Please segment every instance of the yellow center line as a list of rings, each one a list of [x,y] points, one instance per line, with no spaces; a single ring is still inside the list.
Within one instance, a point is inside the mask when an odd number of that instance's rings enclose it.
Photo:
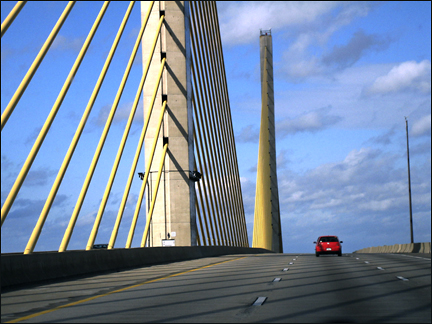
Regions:
[[[221,264],[246,258],[246,256],[228,260],[227,260],[212,264],[189,270],[169,275],[164,277],[148,280],[141,283],[119,289],[99,295],[94,296],[87,298],[74,302],[63,305],[50,309],[19,318],[5,322],[8,323],[15,323],[33,318],[39,316],[65,308],[73,306],[93,300],[98,298],[107,296],[112,294],[122,292],[131,289],[136,288],[143,285],[155,282],[174,277],[199,270],[200,270]]]

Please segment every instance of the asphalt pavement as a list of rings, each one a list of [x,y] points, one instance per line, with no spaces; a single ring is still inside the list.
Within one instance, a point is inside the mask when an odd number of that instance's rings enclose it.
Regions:
[[[257,255],[232,255],[165,264],[77,279],[33,286],[2,292],[2,322],[61,323],[94,322],[121,323],[146,322],[221,323],[282,322],[286,323],[367,322],[408,323],[431,322],[431,254],[345,254],[341,257],[331,255],[317,257],[313,254],[261,254]]]

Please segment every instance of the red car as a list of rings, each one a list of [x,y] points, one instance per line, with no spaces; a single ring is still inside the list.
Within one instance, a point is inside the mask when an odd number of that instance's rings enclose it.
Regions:
[[[320,236],[316,242],[313,243],[317,245],[315,247],[315,253],[317,258],[321,254],[336,254],[339,256],[343,255],[342,254],[342,247],[340,243],[344,242],[339,240],[337,236]]]

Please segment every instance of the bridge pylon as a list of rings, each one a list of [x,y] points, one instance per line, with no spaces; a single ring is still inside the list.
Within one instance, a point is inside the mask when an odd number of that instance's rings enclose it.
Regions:
[[[268,249],[279,253],[283,253],[278,190],[276,159],[275,125],[274,106],[273,69],[272,46],[272,41],[271,30],[261,30],[260,35],[260,54],[262,105],[258,157],[255,206],[253,240],[253,247]]]
[[[190,171],[194,171],[193,122],[193,115],[191,99],[191,80],[190,76],[191,66],[189,15],[189,2],[156,1],[153,6],[149,21],[143,37],[143,44],[150,44],[157,33],[160,20],[163,14],[163,21],[154,53],[151,52],[148,46],[143,46],[143,64],[147,63],[149,56],[153,55],[148,77],[149,82],[144,84],[144,116],[148,116],[148,111],[151,107],[150,101],[154,100],[148,132],[145,139],[145,163],[147,164],[152,153],[154,138],[157,137],[155,154],[146,185],[147,202],[150,202],[155,190],[159,190],[151,216],[149,212],[151,206],[147,206],[148,238],[147,242],[148,246],[162,246],[164,241],[179,246],[192,246],[197,245],[197,233],[195,201],[195,183],[189,179]],[[159,186],[156,182],[164,145],[168,143],[168,147]],[[157,131],[159,115],[166,100],[165,116],[160,131]],[[141,1],[141,12],[143,18],[151,2]],[[161,61],[165,58],[166,62],[160,80],[158,77]],[[155,99],[152,97],[159,82]]]

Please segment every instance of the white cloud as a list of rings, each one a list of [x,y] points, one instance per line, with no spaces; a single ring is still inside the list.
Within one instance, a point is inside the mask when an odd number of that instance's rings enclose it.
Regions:
[[[343,118],[331,113],[331,107],[324,107],[303,113],[295,117],[286,117],[276,122],[276,135],[278,139],[280,139],[290,135],[302,132],[317,132],[326,129],[342,120]],[[242,128],[238,134],[236,134],[236,141],[240,143],[257,143],[259,139],[260,128],[253,125],[249,125]]]
[[[93,210],[91,211],[90,211],[85,214],[79,216],[76,222],[76,226],[85,226],[93,224],[96,218],[97,212],[97,210]]]
[[[7,46],[2,46],[1,51],[1,62],[2,64],[8,60],[9,59],[13,58],[14,54],[14,51],[12,49]]]
[[[367,201],[358,205],[358,208],[363,209],[369,211],[384,211],[390,208],[395,205],[395,200],[393,199],[386,199],[382,200],[373,200]]]
[[[241,129],[240,133],[235,137],[237,142],[243,143],[250,142],[258,142],[259,138],[259,129],[253,125],[249,125]]]
[[[352,65],[359,60],[365,51],[371,50],[380,51],[387,48],[390,43],[390,39],[386,39],[374,34],[367,34],[362,30],[358,30],[360,31],[355,32],[349,42],[345,45],[337,46],[336,44],[333,48],[331,52],[323,56],[322,61],[325,65],[335,65],[340,68],[345,68]]]
[[[219,2],[218,7],[223,46],[234,46],[246,44],[256,44],[258,40],[258,30],[272,28],[273,33],[277,33],[278,43],[281,41],[289,46],[281,50],[283,57],[281,62],[275,62],[279,73],[294,82],[310,76],[320,75],[330,69],[334,69],[333,65],[345,67],[356,62],[367,49],[379,47],[382,42],[381,37],[374,35],[367,35],[361,31],[356,33],[347,45],[335,46],[332,52],[327,55],[325,63],[321,60],[320,56],[327,51],[326,47],[330,37],[344,26],[352,22],[355,18],[366,16],[374,5],[369,2],[328,2],[312,1],[308,2],[294,1],[284,1],[280,2]]]
[[[284,76],[288,76],[293,82],[297,82],[308,76],[317,75],[322,73],[322,67],[320,64],[318,57],[307,54],[307,49],[313,41],[312,37],[308,35],[300,35],[296,41],[290,46],[288,50],[284,52],[283,56],[282,63],[280,63],[280,68],[281,72]]]
[[[323,164],[318,167],[303,174],[294,174],[284,169],[278,174],[282,224],[282,230],[284,237],[301,232],[303,241],[307,235],[317,236],[323,233],[335,233],[347,240],[347,249],[358,249],[365,241],[355,242],[360,238],[367,236],[369,240],[378,240],[381,245],[394,240],[404,243],[405,238],[401,236],[404,232],[398,224],[405,221],[408,204],[407,195],[406,170],[398,168],[398,160],[403,161],[404,157],[369,148],[363,148],[349,152],[344,159],[338,162]],[[423,213],[430,216],[430,182],[426,183],[419,177],[413,177],[413,188],[415,188],[415,217]],[[427,226],[429,220],[425,216],[423,221],[417,218],[417,226]],[[421,169],[414,167],[412,174],[422,173]],[[293,251],[303,247],[291,247]],[[384,237],[387,233],[393,233],[388,237]]]
[[[132,102],[128,102],[117,107],[113,120],[113,123],[120,123],[128,120],[129,118],[132,107]],[[107,120],[111,110],[111,105],[105,105],[98,111],[98,116],[93,119],[93,122],[97,125],[103,127]],[[143,123],[144,119],[144,115],[141,102],[139,102],[134,116],[134,122],[139,123]]]
[[[367,34],[361,30],[354,33],[346,44],[334,45],[332,49],[328,48],[327,43],[331,34],[340,27],[323,25],[323,31],[305,31],[298,35],[296,39],[283,54],[281,63],[277,63],[281,75],[285,77],[290,81],[296,83],[304,81],[305,78],[310,77],[334,74],[334,72],[340,71],[352,66],[359,60],[368,53],[372,51],[377,52],[387,49],[392,40],[388,37],[384,37],[377,34]]]
[[[335,124],[341,120],[341,117],[335,115],[331,115],[330,112],[331,107],[326,107],[311,111],[310,111],[295,118],[287,118],[276,123],[276,133],[278,137],[284,137],[290,134],[294,134],[300,132],[314,132],[319,131],[325,129],[330,126]]]
[[[303,210],[307,211],[325,208],[329,212],[335,214],[351,212],[351,206],[361,206],[361,210],[378,211],[383,211],[397,206],[396,200],[405,194],[405,178],[398,179],[399,172],[394,169],[394,157],[385,154],[380,151],[366,148],[350,152],[342,162],[324,164],[308,172],[304,175],[297,175],[291,180],[292,174],[287,175],[283,171],[280,176],[280,195],[284,204],[282,210]],[[286,205],[294,205],[298,207],[290,207]],[[394,204],[388,204],[390,200]]]
[[[412,126],[411,133],[412,136],[416,136],[429,135],[430,137],[431,131],[431,114],[429,114],[416,121]]]
[[[280,170],[283,168],[286,168],[289,163],[291,163],[291,161],[289,157],[289,153],[290,153],[288,150],[282,149],[277,157],[277,169]]]
[[[255,182],[250,181],[248,178],[240,177],[241,183],[243,199],[243,202],[245,210],[245,215],[247,215],[247,219],[252,219],[253,222],[254,211],[255,201],[255,194],[256,186]],[[248,233],[251,234],[252,232]]]
[[[357,17],[362,17],[367,15],[375,4],[368,2],[315,1],[281,1],[277,2],[259,1],[234,1],[224,2],[218,2],[218,10],[222,39],[225,46],[229,46],[253,43],[257,41],[258,30],[272,28],[273,31],[284,31],[289,35],[298,34],[296,35],[306,34],[313,35],[316,41],[322,44],[327,41],[328,37],[343,26],[348,24]]]
[[[50,179],[55,173],[55,171],[40,168],[36,170],[30,170],[26,178],[25,185],[28,186],[43,186],[47,184]]]
[[[406,90],[416,90],[425,93],[430,93],[431,89],[431,62],[428,60],[423,60],[422,62],[418,63],[414,61],[410,61],[404,62],[392,68],[388,74],[378,77],[370,87],[366,89],[366,94],[382,94],[393,93]]]
[[[60,35],[57,35],[53,42],[51,46],[52,49],[61,50],[63,51],[68,50],[76,51],[76,52],[80,51],[82,46],[84,42],[84,39],[79,37],[75,38],[69,38],[65,36],[58,34]]]
[[[233,2],[218,2],[218,10],[221,23],[220,24],[222,39],[225,45],[235,45],[256,42],[259,29],[265,29],[272,28],[273,30],[282,29],[288,26],[295,26],[312,23],[321,16],[327,14],[336,7],[341,5],[337,2],[327,2],[315,1],[305,2],[297,1],[275,2],[260,1],[244,2]]]

